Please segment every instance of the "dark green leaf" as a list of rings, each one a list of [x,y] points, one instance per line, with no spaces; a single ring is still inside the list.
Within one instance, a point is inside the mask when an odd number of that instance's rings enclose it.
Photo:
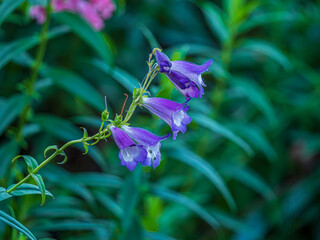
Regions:
[[[229,177],[241,182],[251,188],[262,196],[268,201],[274,200],[275,199],[275,195],[273,191],[272,190],[259,175],[252,170],[248,169],[244,167],[240,167],[235,165],[227,164],[223,164],[221,168],[221,170],[222,174]]]
[[[215,229],[220,225],[217,220],[202,207],[195,202],[191,199],[179,193],[160,187],[152,187],[151,192],[161,198],[174,202],[178,204],[181,204],[185,206],[196,213],[197,214],[204,220],[213,228]]]
[[[47,68],[45,72],[46,76],[52,78],[55,84],[56,84],[63,89],[76,96],[80,97],[80,98],[100,112],[104,109],[104,102],[103,98],[99,92],[90,84],[84,79],[78,75],[66,69],[58,68]]]
[[[23,225],[15,219],[4,212],[0,210],[0,220],[12,227],[16,229],[20,232],[22,233],[32,240],[36,240],[36,237]]]
[[[112,64],[113,60],[112,52],[111,51],[109,45],[103,35],[102,32],[98,32],[93,29],[89,24],[80,17],[78,15],[64,12],[65,13],[62,13],[54,14],[54,18],[60,22],[69,26],[72,30],[74,32],[81,38],[91,47],[96,51],[96,53],[102,57],[103,61],[107,62],[108,64]]]
[[[113,67],[113,68],[101,61],[97,59],[92,60],[92,64],[113,78],[117,81],[124,87],[131,92],[135,89],[133,88],[139,88],[139,81],[134,77],[129,74],[123,70],[117,67]]]
[[[0,179],[1,179],[8,173],[8,169],[13,158],[18,152],[18,144],[14,141],[11,141],[7,142],[3,142],[0,146],[0,160],[1,164],[0,171]]]
[[[7,101],[5,107],[4,107],[0,109],[0,120],[1,118],[0,125],[0,137],[2,134],[6,129],[15,119],[22,111],[23,107],[27,104],[28,104],[29,99],[26,97],[22,95],[14,95]],[[1,62],[1,57],[0,60]]]
[[[251,147],[242,139],[238,136],[236,135],[224,126],[217,122],[213,119],[210,118],[205,115],[193,113],[189,115],[191,115],[194,121],[196,121],[199,125],[204,127],[227,138],[239,146],[244,150],[245,150],[251,157],[254,153]]]
[[[13,0],[15,1],[9,0],[3,0],[0,6],[0,26],[7,16],[8,16],[24,1],[22,0]]]
[[[247,40],[243,41],[239,48],[245,49],[247,51],[253,51],[253,52],[267,56],[271,59],[272,59],[280,65],[287,70],[293,69],[292,68],[292,66],[290,62],[286,56],[276,47],[270,43],[260,40],[256,39],[254,40]]]
[[[12,195],[8,193],[7,192],[5,188],[1,187],[0,188],[0,201],[2,201],[12,197]]]
[[[206,161],[198,156],[188,149],[181,145],[173,144],[171,144],[169,148],[170,150],[168,152],[171,157],[179,160],[187,164],[196,169],[206,176],[218,189],[224,197],[232,210],[236,210],[236,207],[235,202],[226,185],[221,177],[217,171]]]
[[[218,39],[222,42],[228,41],[229,37],[230,39],[230,34],[229,30],[226,25],[226,18],[225,13],[214,4],[208,1],[200,5],[202,11],[203,11],[207,23],[212,32],[216,35]]]
[[[31,37],[27,37],[11,42],[0,48],[0,69],[15,57],[27,50],[35,46],[39,43],[41,37],[37,36],[29,36]],[[63,27],[58,27],[48,32],[48,39],[53,38],[64,34],[68,32],[69,28],[62,26]]]

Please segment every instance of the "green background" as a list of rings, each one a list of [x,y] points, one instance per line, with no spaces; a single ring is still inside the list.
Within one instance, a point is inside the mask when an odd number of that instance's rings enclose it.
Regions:
[[[56,198],[48,197],[44,206],[40,207],[41,197],[37,195],[14,197],[0,202],[0,209],[27,227],[37,238],[70,239],[152,239],[156,240],[179,239],[233,239],[237,240],[256,239],[320,239],[320,170],[319,166],[320,148],[319,124],[320,120],[320,2],[292,0],[272,1],[245,0],[203,1],[161,0],[117,1],[117,10],[112,18],[106,21],[104,31],[96,32],[78,16],[68,13],[53,14],[49,30],[49,41],[32,100],[23,92],[23,82],[30,78],[30,69],[36,53],[41,27],[28,18],[27,11],[30,5],[40,1],[19,1],[5,0],[0,3],[0,186],[6,188],[22,179],[27,173],[26,164],[20,159],[14,164],[9,163],[16,154],[27,154],[42,162],[44,149],[50,145],[62,145],[67,141],[83,137],[80,126],[86,127],[90,135],[96,133],[100,125],[100,115],[104,108],[104,96],[107,97],[111,118],[120,113],[126,92],[131,99],[132,90],[144,77],[148,69],[146,63],[149,54],[154,47],[160,47],[173,60],[185,60],[199,64],[209,59],[214,59],[210,71],[202,76],[206,85],[204,98],[191,100],[189,113],[193,120],[185,134],[179,134],[176,141],[169,139],[162,142],[162,161],[156,171],[149,167],[137,167],[132,173],[119,164],[118,149],[112,139],[102,141],[84,156],[81,144],[67,149],[68,162],[63,165],[51,163],[40,171],[47,188]],[[130,121],[132,126],[143,127],[161,136],[171,131],[164,122],[142,109],[138,109]],[[153,82],[150,91],[153,96],[168,98],[180,102],[185,101],[166,77],[161,75]],[[0,221],[0,239],[23,239],[25,238]],[[22,130],[22,138],[18,138],[17,127],[24,106],[31,101],[31,110]]]

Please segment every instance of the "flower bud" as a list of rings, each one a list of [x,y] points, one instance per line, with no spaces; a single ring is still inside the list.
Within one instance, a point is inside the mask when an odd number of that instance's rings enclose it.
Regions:
[[[108,120],[109,116],[109,112],[106,110],[104,110],[101,115],[101,118],[103,122],[106,122]]]

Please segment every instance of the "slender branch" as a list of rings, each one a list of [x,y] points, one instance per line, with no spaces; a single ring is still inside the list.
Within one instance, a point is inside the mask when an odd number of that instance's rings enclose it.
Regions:
[[[27,96],[31,96],[32,97],[34,93],[34,86],[38,76],[39,71],[41,67],[43,60],[47,44],[47,35],[49,27],[50,22],[51,10],[51,1],[49,1],[47,6],[46,9],[46,20],[42,28],[40,35],[40,43],[37,49],[35,60],[31,67],[31,76],[29,80],[25,82],[26,94]],[[27,121],[31,107],[31,102],[29,102],[23,109],[19,119],[19,121],[17,129],[17,135],[16,135],[18,140],[22,140],[22,131],[23,127]]]
[[[61,154],[66,148],[74,144],[90,141],[98,137],[101,133],[101,132],[98,133],[90,137],[84,138],[79,139],[70,141],[54,152],[51,156],[46,159],[37,167],[24,178],[7,191],[9,193],[15,190],[21,185],[26,182],[30,179],[32,174],[35,174],[42,168],[46,165],[57,156]],[[107,126],[102,132],[102,134],[103,134],[108,131],[109,131],[109,128]]]

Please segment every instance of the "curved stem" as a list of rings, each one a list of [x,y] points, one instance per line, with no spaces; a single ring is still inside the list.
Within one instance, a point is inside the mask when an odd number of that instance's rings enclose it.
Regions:
[[[11,188],[6,191],[9,193],[15,190],[21,185],[26,182],[30,179],[32,174],[35,174],[42,168],[46,165],[57,156],[61,153],[68,147],[74,144],[85,142],[92,140],[98,137],[99,137],[100,134],[104,134],[105,132],[109,131],[109,129],[107,126],[101,133],[100,131],[94,135],[90,137],[84,138],[79,139],[70,141],[65,144],[60,148],[54,152],[51,156],[46,159],[37,167],[24,178],[16,184]],[[108,136],[110,136],[109,133]]]

